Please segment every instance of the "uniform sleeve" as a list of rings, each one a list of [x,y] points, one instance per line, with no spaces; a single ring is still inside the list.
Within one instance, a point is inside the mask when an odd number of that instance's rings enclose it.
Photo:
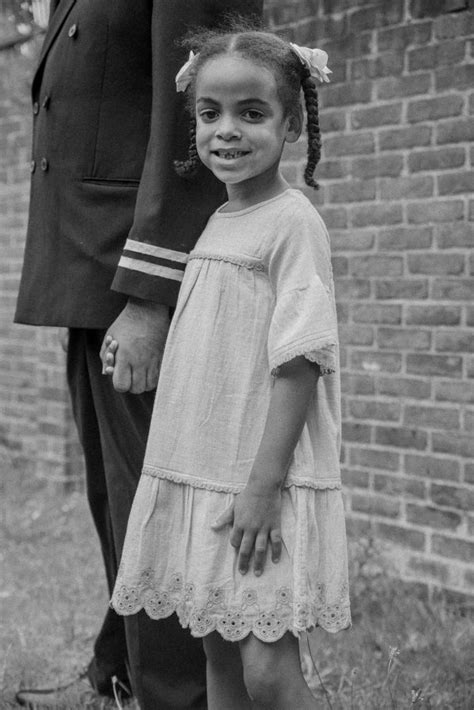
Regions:
[[[294,215],[288,228],[284,230],[271,249],[269,255],[269,275],[275,298],[275,304],[268,335],[268,350],[269,366],[272,374],[278,374],[278,367],[298,356],[303,356],[319,365],[321,374],[329,374],[337,370],[338,350],[337,322],[333,291],[329,244],[327,233],[322,221],[315,212],[314,218]]]
[[[194,246],[210,215],[225,199],[225,189],[203,165],[197,177],[190,179],[180,178],[174,171],[173,160],[186,158],[189,130],[189,116],[185,108],[183,94],[176,94],[174,77],[186,59],[186,52],[177,46],[177,40],[192,28],[220,26],[228,13],[261,16],[263,0],[161,0],[153,2],[151,35],[152,47],[152,74],[153,92],[149,143],[139,188],[133,225],[126,242],[111,288],[125,294],[169,305],[175,305],[188,254]]]

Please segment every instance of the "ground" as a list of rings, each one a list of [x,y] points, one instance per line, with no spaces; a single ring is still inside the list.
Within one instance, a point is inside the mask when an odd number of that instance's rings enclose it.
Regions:
[[[57,484],[37,480],[31,471],[4,454],[1,458],[0,560],[2,571],[0,582],[0,710],[15,708],[14,694],[21,687],[58,683],[75,676],[88,662],[94,637],[108,600],[97,540],[83,492],[65,490]],[[474,706],[474,609],[469,600],[451,607],[441,599],[430,603],[418,594],[416,589],[404,586],[390,578],[380,560],[375,543],[352,544],[352,582],[353,628],[332,636],[318,629],[312,636],[311,645],[315,668],[306,652],[303,660],[318,702],[314,707],[331,710],[404,710],[408,708],[450,710],[471,710]],[[71,691],[63,710],[100,710],[108,705]]]

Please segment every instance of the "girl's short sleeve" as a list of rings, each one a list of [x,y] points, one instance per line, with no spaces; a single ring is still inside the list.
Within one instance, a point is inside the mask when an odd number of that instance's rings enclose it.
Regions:
[[[278,225],[279,233],[270,247],[268,255],[268,273],[275,300],[274,309],[270,323],[267,343],[269,364],[272,374],[277,374],[279,366],[301,355],[318,364],[321,374],[329,374],[337,369],[337,323],[333,291],[329,239],[324,224],[316,211],[312,207],[299,213],[293,214],[289,224]]]

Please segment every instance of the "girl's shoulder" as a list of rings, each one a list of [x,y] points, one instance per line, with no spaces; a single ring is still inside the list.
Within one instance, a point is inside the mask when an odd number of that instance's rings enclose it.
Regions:
[[[304,242],[319,246],[325,249],[329,248],[329,236],[324,222],[317,209],[309,199],[299,189],[289,188],[284,194],[281,200],[275,204],[274,219],[274,230],[267,246],[271,249],[290,241],[293,245]]]

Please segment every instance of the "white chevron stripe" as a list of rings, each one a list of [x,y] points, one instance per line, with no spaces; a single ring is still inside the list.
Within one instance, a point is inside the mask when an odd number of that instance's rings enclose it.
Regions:
[[[188,259],[188,255],[182,252],[157,246],[151,244],[130,239],[126,240],[125,249],[165,259],[182,263],[186,263]]]
[[[140,260],[122,256],[119,262],[119,267],[148,274],[154,276],[159,276],[164,278],[178,281],[182,281],[184,273],[182,270],[174,269],[167,267]]]

